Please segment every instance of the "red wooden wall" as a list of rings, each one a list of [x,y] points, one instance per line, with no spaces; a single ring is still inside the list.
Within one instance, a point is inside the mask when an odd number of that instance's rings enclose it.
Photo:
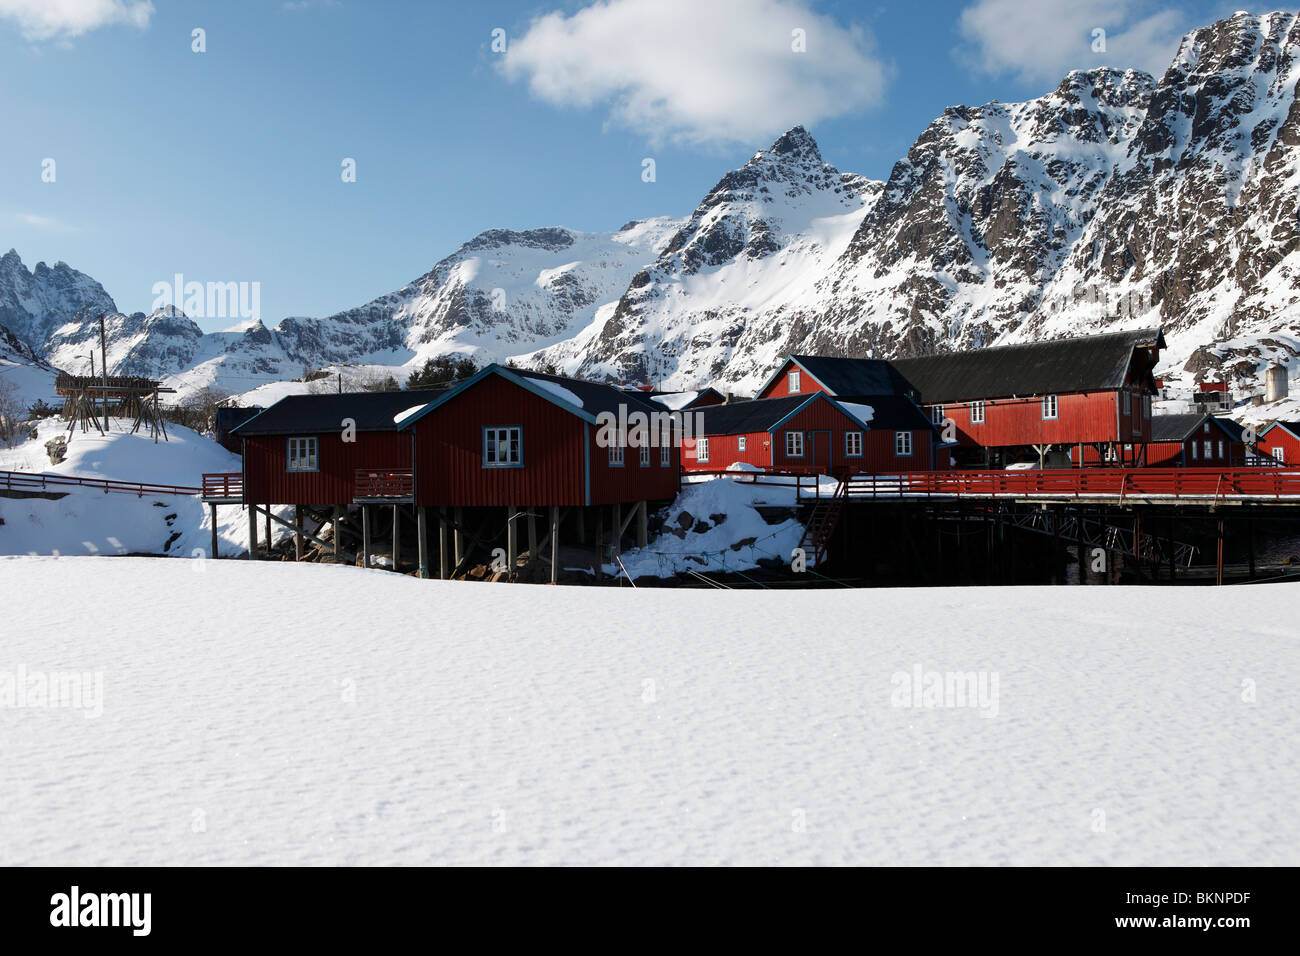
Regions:
[[[787,360],[781,368],[780,373],[765,390],[756,396],[757,399],[786,397],[792,393],[788,389],[788,373],[797,368],[800,372],[800,391],[792,394],[812,394],[827,391],[805,370],[801,369],[791,360]]]
[[[1260,452],[1275,457],[1274,449],[1281,448],[1283,453],[1283,463],[1289,465],[1300,465],[1300,440],[1281,427],[1274,427],[1257,440],[1257,446]]]
[[[971,403],[951,403],[943,407],[944,417],[953,421],[958,442],[966,446],[1003,447],[1048,444],[1064,445],[1093,442],[1145,442],[1149,440],[1150,422],[1143,414],[1144,403],[1140,394],[1133,393],[1130,415],[1123,415],[1120,393],[1107,391],[1058,395],[1058,418],[1045,420],[1042,415],[1042,396],[989,400],[984,403],[984,423],[971,422]],[[927,405],[927,414],[932,413],[934,405]]]
[[[390,432],[357,432],[355,442],[343,442],[340,434],[313,435],[308,432],[287,436],[250,436],[244,439],[245,499],[252,504],[289,504],[322,505],[349,504],[353,499],[355,470],[359,468],[408,468],[412,460],[410,433]],[[319,471],[313,472],[290,472],[286,470],[288,437],[317,437]]]

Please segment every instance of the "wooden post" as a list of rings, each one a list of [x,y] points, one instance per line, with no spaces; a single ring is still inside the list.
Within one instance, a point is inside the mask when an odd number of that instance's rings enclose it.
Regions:
[[[273,543],[272,538],[271,511],[271,505],[267,504],[264,511],[265,519],[265,546],[269,554],[272,548]]]
[[[218,548],[217,509],[217,505],[213,502],[210,506],[211,528],[211,548],[210,557],[215,558],[219,557]]]
[[[527,529],[529,556],[529,563],[530,565],[537,561],[539,556],[537,555],[538,543],[536,528],[535,514],[530,507],[527,517]]]
[[[646,500],[642,500],[638,506],[639,510],[637,522],[637,546],[640,548],[646,548],[648,544],[648,505]]]
[[[1249,569],[1249,580],[1255,580],[1256,576],[1256,564],[1253,515],[1246,518],[1247,536],[1247,542]]]
[[[367,503],[361,506],[362,518],[362,567],[369,568],[371,564],[371,544],[370,507]]]
[[[302,535],[303,521],[303,507],[300,505],[295,505],[295,533],[294,537],[295,557],[295,561],[302,561],[303,557],[303,539]]]
[[[399,571],[400,549],[400,506],[395,503],[392,507],[392,566],[394,571]]]
[[[507,512],[507,559],[508,571],[513,573],[516,567],[518,552],[517,543],[516,510],[512,505]]]
[[[1177,579],[1176,562],[1175,525],[1175,512],[1171,510],[1168,520],[1168,533],[1169,565],[1170,579],[1171,583],[1175,583]]]
[[[446,507],[439,507],[439,557],[440,579],[445,580],[449,579],[454,568],[449,564],[448,539],[448,525]]]
[[[1076,544],[1078,567],[1078,585],[1086,585],[1087,566],[1086,559],[1086,546],[1084,540],[1085,525],[1083,512],[1080,508],[1076,513]]]
[[[1216,574],[1216,585],[1222,585],[1224,577],[1224,520],[1221,515],[1217,520]]]
[[[341,518],[342,510],[341,506],[335,505],[333,509],[332,532],[333,556],[333,561],[337,564],[340,560]]]
[[[597,581],[602,581],[604,576],[603,568],[604,548],[604,510],[602,506],[597,506],[596,513],[596,577]]]
[[[423,579],[429,579],[428,543],[427,538],[427,509],[423,507],[417,507],[418,576]]]
[[[615,503],[613,506],[613,539],[612,544],[613,554],[620,555],[621,551],[622,512],[621,503]]]
[[[578,506],[576,509],[576,515],[577,527],[576,534],[579,545],[585,544],[587,539],[585,525],[585,506]]]
[[[457,506],[453,512],[453,543],[454,567],[459,567],[464,559],[463,509]]]
[[[553,505],[550,510],[551,566],[550,581],[552,585],[557,584],[558,564],[559,513],[559,507]]]
[[[257,510],[256,505],[250,503],[248,507],[249,511],[249,542],[248,559],[253,560],[258,547],[257,532]]]

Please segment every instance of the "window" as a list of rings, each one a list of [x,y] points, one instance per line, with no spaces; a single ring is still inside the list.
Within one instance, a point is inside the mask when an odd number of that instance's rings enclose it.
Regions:
[[[985,405],[983,401],[977,401],[970,404],[970,420],[972,424],[983,424],[985,421]]]
[[[1131,393],[1125,389],[1122,394],[1123,414],[1127,416],[1130,415],[1132,410],[1131,405]]]
[[[785,434],[785,447],[787,457],[803,457],[804,453],[804,436],[802,432],[798,431],[787,431]]]
[[[1196,441],[1192,441],[1190,444],[1191,458],[1193,461],[1197,460],[1199,447]]]
[[[1213,442],[1210,440],[1204,440],[1204,452],[1203,457],[1207,460],[1213,457]]]
[[[863,453],[863,436],[861,431],[847,431],[845,434],[845,453],[846,457],[861,457]]]
[[[660,447],[660,467],[671,467],[671,445],[666,441]]]
[[[639,465],[642,467],[648,467],[651,463],[650,445],[646,443],[639,448]]]
[[[707,462],[709,459],[709,438],[696,438],[696,460],[699,462]]]
[[[1042,416],[1043,420],[1058,419],[1058,395],[1045,395],[1042,399]]]
[[[738,452],[742,453],[746,452],[747,444],[747,436],[742,435],[738,437]]]
[[[1217,444],[1217,448],[1218,456],[1222,460],[1225,456],[1225,450],[1224,443],[1221,439]]]
[[[932,406],[932,421],[936,424],[943,424],[946,418],[944,405],[941,404]]]
[[[1143,418],[1149,421],[1152,411],[1152,399],[1150,395],[1143,395]]]
[[[484,428],[483,468],[493,468],[522,467],[522,455],[521,426],[490,426]]]
[[[895,453],[896,457],[909,457],[913,454],[912,447],[912,435],[910,431],[899,431],[895,433]]]
[[[792,370],[788,375],[788,394],[795,394],[799,393],[801,389],[801,375],[799,370]]]
[[[608,465],[611,467],[623,467],[625,462],[625,438],[621,434],[608,448]]]
[[[1272,457],[1279,463],[1285,464],[1285,450],[1281,445],[1274,447],[1271,451]]]
[[[288,439],[287,472],[314,472],[319,470],[318,463],[318,442],[316,437],[296,437]]]

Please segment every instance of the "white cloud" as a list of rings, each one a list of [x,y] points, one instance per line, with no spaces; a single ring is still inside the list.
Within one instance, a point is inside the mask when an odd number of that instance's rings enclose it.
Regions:
[[[1142,0],[979,0],[962,11],[958,28],[968,44],[957,51],[958,57],[989,74],[1011,74],[1026,82],[1055,84],[1070,70],[1106,66],[1141,69],[1160,77],[1168,66],[1188,25],[1185,13],[1169,9],[1156,9]],[[1094,50],[1097,29],[1104,31],[1104,51]]]
[[[154,10],[151,0],[0,0],[0,18],[15,21],[26,39],[37,41],[72,38],[104,26],[122,24],[143,28],[147,26]]]
[[[57,232],[69,232],[76,231],[75,227],[66,224],[54,218],[31,213],[21,212],[13,215],[16,222],[33,228]]]
[[[795,0],[602,0],[569,16],[557,11],[536,18],[521,37],[510,38],[501,68],[510,79],[526,79],[533,95],[558,106],[590,107],[607,104],[613,122],[645,134],[653,143],[668,140],[693,143],[740,142],[749,144],[793,126],[858,111],[877,103],[886,85],[886,69],[874,55],[869,37],[861,28],[846,28]],[[795,30],[804,30],[806,50],[795,53]]]

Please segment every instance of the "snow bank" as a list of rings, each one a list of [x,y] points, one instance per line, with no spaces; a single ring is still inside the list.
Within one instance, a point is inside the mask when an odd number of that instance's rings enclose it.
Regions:
[[[103,716],[92,720],[72,710],[0,708],[7,769],[0,779],[0,860],[20,865],[752,864],[1235,866],[1300,864],[1300,819],[1294,811],[1300,764],[1291,758],[1300,729],[1300,628],[1293,619],[1227,613],[1237,591],[1211,588],[971,588],[783,592],[542,587],[431,581],[330,565],[132,559],[0,559],[0,587],[7,596],[1,671],[101,671]],[[920,706],[899,688],[915,671],[996,676],[995,707]],[[324,627],[318,611],[340,605],[365,609],[365,627]],[[1265,585],[1280,608],[1300,603],[1300,585]]]
[[[725,477],[718,477],[685,486],[667,510],[664,531],[648,542],[646,548],[627,551],[621,557],[623,565],[632,576],[670,577],[687,570],[721,572],[750,570],[766,559],[790,561],[791,552],[800,542],[804,529],[798,520],[790,519],[775,525],[768,524],[753,505],[761,498],[755,493],[761,486]],[[605,569],[614,574],[622,572],[616,562]],[[789,503],[794,504],[792,487],[788,493]]]

